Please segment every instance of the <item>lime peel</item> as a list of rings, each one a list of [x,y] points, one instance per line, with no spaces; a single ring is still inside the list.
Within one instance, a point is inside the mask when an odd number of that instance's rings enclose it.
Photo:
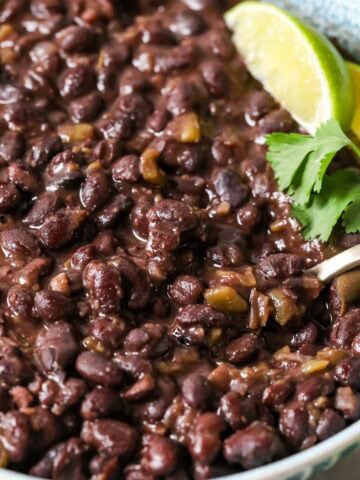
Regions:
[[[311,133],[314,133],[319,125],[332,118],[338,121],[344,130],[349,129],[354,112],[354,102],[352,82],[345,62],[328,39],[292,15],[278,7],[270,4],[246,1],[230,9],[225,15],[225,20],[229,28],[234,31],[234,42],[252,75],[263,84],[264,88],[269,91],[280,104],[289,111],[298,123]]]

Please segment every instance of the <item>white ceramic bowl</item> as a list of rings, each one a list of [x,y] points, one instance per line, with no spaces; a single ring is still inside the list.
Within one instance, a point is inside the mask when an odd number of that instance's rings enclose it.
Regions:
[[[360,447],[360,420],[352,425],[330,438],[302,452],[262,467],[257,468],[253,470],[222,477],[219,480],[307,480],[311,475],[330,468],[339,460],[345,457]],[[36,478],[3,469],[0,469],[0,480],[38,480]]]

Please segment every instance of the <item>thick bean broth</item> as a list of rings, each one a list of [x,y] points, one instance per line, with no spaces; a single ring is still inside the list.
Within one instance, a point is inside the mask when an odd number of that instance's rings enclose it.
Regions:
[[[125,478],[129,480],[208,478],[265,464],[324,440],[360,417],[360,311],[356,306],[358,273],[339,277],[328,289],[302,272],[325,257],[360,241],[357,235],[336,234],[328,246],[302,240],[299,224],[289,216],[289,200],[279,192],[265,157],[264,135],[273,131],[298,131],[291,117],[250,76],[232,44],[221,15],[226,7],[216,0],[186,0],[169,2],[92,0],[8,0],[0,5],[0,195],[1,299],[0,348],[0,465],[42,477],[65,480]],[[344,153],[337,162],[352,163]]]

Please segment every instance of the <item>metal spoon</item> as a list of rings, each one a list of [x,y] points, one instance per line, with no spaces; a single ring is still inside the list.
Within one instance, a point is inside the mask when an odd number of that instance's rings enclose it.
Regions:
[[[359,244],[344,251],[322,262],[308,270],[307,269],[307,273],[315,274],[321,281],[325,283],[328,282],[339,275],[356,267],[360,265],[360,244]]]

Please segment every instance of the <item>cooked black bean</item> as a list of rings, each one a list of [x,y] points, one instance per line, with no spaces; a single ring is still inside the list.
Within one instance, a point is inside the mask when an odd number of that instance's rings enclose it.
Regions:
[[[255,422],[244,430],[240,430],[225,440],[224,445],[224,455],[228,462],[235,463],[240,463],[246,469],[252,468],[269,462],[281,456],[283,451],[283,446],[279,437],[271,427],[261,422]]]
[[[256,335],[249,333],[251,334],[245,334],[238,338],[231,341],[226,348],[225,353],[226,359],[230,362],[237,364],[245,361],[250,359],[258,351],[260,347],[260,343],[258,338]]]
[[[42,321],[47,322],[51,322],[68,318],[72,312],[72,305],[71,301],[67,296],[62,293],[56,291],[48,290],[41,290],[35,294],[34,301],[34,310],[36,314],[40,317]]]
[[[206,412],[197,417],[190,434],[190,443],[189,448],[193,459],[203,464],[208,464],[212,463],[219,453],[222,443],[220,437],[222,430],[224,430],[224,423],[222,419],[214,413],[210,412]]]
[[[111,194],[111,188],[110,179],[104,171],[101,170],[90,173],[86,178],[80,189],[80,198],[82,203],[84,207],[90,210],[95,210],[101,206],[107,199]]]
[[[10,461],[17,463],[25,460],[27,454],[30,446],[30,429],[28,417],[19,411],[10,411],[6,413],[1,413],[0,420],[0,438],[3,445],[6,449],[6,451],[9,456]]]
[[[360,388],[360,358],[347,358],[338,363],[336,366],[334,375],[336,380],[343,386],[349,386],[358,389]]]
[[[328,288],[306,273],[307,269],[336,252],[359,243],[359,233],[346,234],[340,223],[331,244],[305,241],[269,165],[263,136],[273,132],[303,132],[296,122],[249,73],[222,18],[233,0],[31,0],[5,0],[0,8],[0,113],[0,465],[34,476],[56,480],[110,479],[151,480],[158,478],[215,478],[260,466],[309,447],[333,435],[360,418],[360,301],[357,272],[336,278]],[[335,157],[331,166],[358,169],[351,154],[345,149]]]
[[[7,131],[0,137],[0,157],[4,162],[9,163],[20,158],[24,150],[25,145],[25,141],[23,136],[19,132]]]
[[[53,250],[59,249],[65,246],[74,239],[81,226],[83,225],[86,215],[84,211],[79,209],[69,210],[60,210],[46,217],[38,232],[40,243],[46,248]]]
[[[97,420],[85,422],[82,429],[81,436],[86,443],[96,448],[101,452],[105,453],[108,455],[115,455],[123,457],[130,454],[134,450],[136,442],[137,436],[136,430],[127,424],[116,420],[104,419],[99,419]]]
[[[115,182],[128,181],[133,183],[137,182],[140,176],[140,172],[139,159],[136,155],[126,155],[120,159],[115,162],[112,166],[112,177]]]
[[[44,328],[37,334],[35,355],[41,368],[47,371],[62,369],[70,365],[72,361],[75,357],[78,351],[78,347],[76,341],[71,325],[65,322],[60,321],[55,323],[47,328]]]
[[[169,475],[177,467],[177,451],[176,444],[171,440],[158,435],[152,435],[146,440],[147,444],[143,456],[143,462],[145,469],[153,475],[160,476]]]
[[[76,98],[87,93],[94,87],[95,81],[95,75],[93,71],[88,67],[84,65],[82,66],[80,65],[75,67],[67,69],[62,75],[59,80],[59,91],[60,95],[66,99],[71,99]]]
[[[45,135],[47,136],[42,136],[36,139],[26,159],[27,164],[34,168],[42,167],[46,165],[55,155],[61,151],[63,147],[62,142],[59,136],[55,135],[51,136]]]
[[[237,173],[233,171],[224,169],[219,171],[216,175],[214,179],[214,185],[216,193],[217,193],[222,201],[227,202],[233,207],[237,207],[244,203],[248,196],[248,190],[245,184],[241,180]]]
[[[316,433],[318,437],[322,440],[324,440],[335,434],[346,426],[345,420],[337,413],[331,409],[326,409],[323,413],[320,418],[316,429]]]
[[[212,391],[211,385],[206,378],[201,375],[194,373],[185,378],[182,384],[181,388],[183,397],[188,404],[194,408],[205,409],[211,399]]]
[[[203,293],[204,287],[201,281],[197,277],[188,275],[182,275],[177,277],[173,283],[169,288],[169,294],[172,300],[174,300],[179,306],[184,306],[197,303]]]
[[[121,371],[115,363],[108,360],[98,353],[94,351],[82,352],[77,358],[76,363],[76,368],[80,375],[84,377],[87,380],[93,383],[105,386],[113,387],[119,386],[123,380],[123,376]]]
[[[73,25],[66,28],[57,33],[56,38],[60,48],[66,52],[75,53],[91,50],[95,47],[96,43],[96,34],[93,29],[84,27],[78,26]]]
[[[234,391],[231,391],[221,397],[219,405],[222,414],[224,418],[234,431],[245,427],[257,418],[258,411],[256,403],[252,400],[247,398],[242,398],[239,394]]]
[[[280,414],[279,426],[281,432],[293,448],[300,448],[309,433],[309,414],[305,405],[295,401],[285,406],[282,410]]]
[[[93,261],[88,263],[83,273],[84,284],[93,297],[95,301],[94,305],[95,309],[105,313],[114,313],[118,311],[120,307],[120,301],[124,295],[121,286],[121,280],[120,273],[113,267],[109,266],[102,262],[98,261]]]
[[[60,209],[63,205],[61,198],[56,193],[46,192],[34,200],[34,202],[31,207],[29,211],[25,217],[23,221],[26,224],[33,227],[37,227],[41,225],[44,221],[48,215]]]
[[[103,105],[102,99],[98,93],[94,92],[72,101],[69,105],[69,114],[74,122],[88,122],[94,120],[98,116],[102,109]]]
[[[15,227],[7,230],[3,230],[0,234],[0,244],[3,254],[5,257],[22,259],[31,258],[38,255],[38,243],[35,237],[27,230],[23,228],[19,227]]]
[[[0,184],[0,214],[7,213],[15,209],[18,205],[20,201],[20,196],[19,192],[15,186],[11,184]]]
[[[104,387],[97,386],[87,394],[81,405],[81,413],[82,417],[86,420],[94,420],[98,418],[110,416],[120,411],[122,407],[120,400],[117,394],[112,390],[108,388]]]

